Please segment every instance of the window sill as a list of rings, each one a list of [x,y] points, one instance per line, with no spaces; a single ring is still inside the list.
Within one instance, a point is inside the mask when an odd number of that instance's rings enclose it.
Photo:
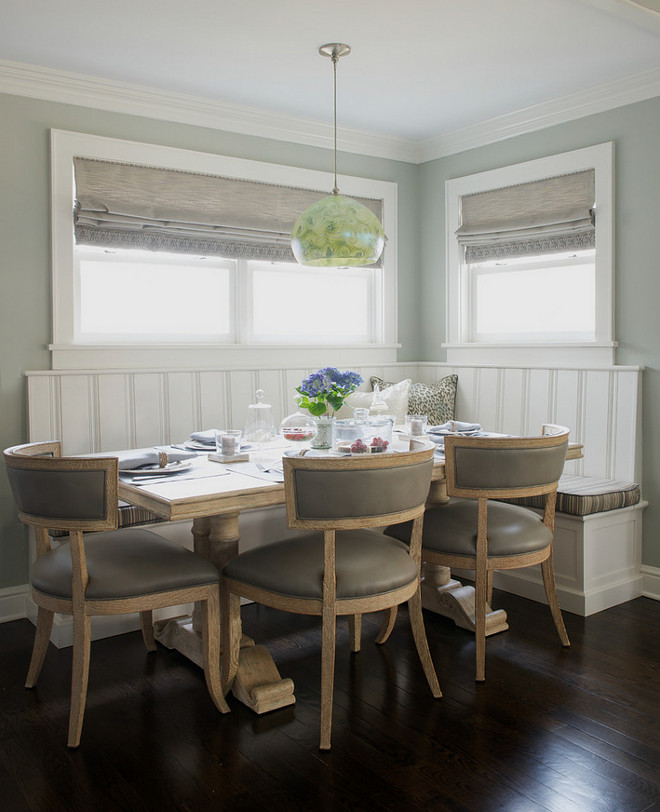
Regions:
[[[465,363],[483,365],[516,365],[554,367],[605,367],[614,365],[617,342],[585,343],[496,344],[450,343],[441,344],[447,354],[447,364],[458,365]]]
[[[377,366],[396,362],[398,345],[325,345],[321,346],[281,345],[219,345],[201,344],[184,346],[179,344],[156,345],[60,345],[55,344],[47,346],[52,354],[52,370],[141,369],[145,370],[164,369],[278,369],[284,367],[319,367],[329,364],[347,366],[360,364]]]

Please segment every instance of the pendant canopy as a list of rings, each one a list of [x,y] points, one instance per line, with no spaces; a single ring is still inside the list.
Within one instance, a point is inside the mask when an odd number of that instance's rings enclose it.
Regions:
[[[337,143],[336,68],[339,58],[350,53],[350,46],[338,43],[332,43],[320,47],[319,53],[332,59],[334,78],[334,188],[332,194],[318,201],[302,213],[294,225],[291,236],[291,247],[296,260],[302,265],[316,267],[339,267],[368,265],[377,262],[384,248],[385,237],[381,223],[373,212],[357,201],[339,194],[337,183]]]

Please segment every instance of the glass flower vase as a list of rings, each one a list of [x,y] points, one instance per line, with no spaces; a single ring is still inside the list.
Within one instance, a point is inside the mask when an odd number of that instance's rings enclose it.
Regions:
[[[316,436],[310,441],[310,447],[318,449],[328,449],[332,447],[333,439],[333,427],[335,423],[335,418],[329,415],[323,415],[315,419],[317,430]]]

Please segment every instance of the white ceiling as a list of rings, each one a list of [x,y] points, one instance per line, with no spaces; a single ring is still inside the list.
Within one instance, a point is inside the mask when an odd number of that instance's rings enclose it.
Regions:
[[[419,142],[538,105],[566,98],[585,98],[625,79],[629,86],[660,74],[660,1],[646,0],[647,5],[659,7],[657,13],[625,0],[113,0],[104,3],[87,0],[0,0],[0,61],[20,63],[179,94],[319,122],[332,121],[332,65],[316,51],[325,42],[346,42],[353,50],[338,65],[338,114],[340,127]]]

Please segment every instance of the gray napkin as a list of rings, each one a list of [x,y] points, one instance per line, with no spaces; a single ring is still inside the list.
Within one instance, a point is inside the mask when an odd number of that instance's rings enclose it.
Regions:
[[[167,464],[180,461],[197,458],[196,452],[175,449],[169,446],[162,447],[154,447],[124,450],[98,455],[96,456],[114,456],[118,458],[119,464],[119,470],[133,470],[148,466],[156,466],[160,465],[161,459],[161,452],[165,452]]]
[[[215,450],[215,435],[216,429],[207,430],[196,432],[191,432],[190,439],[198,443],[211,447]]]
[[[472,423],[457,421],[448,421],[445,423],[440,425],[427,427],[427,433],[434,434],[461,433],[460,434],[481,432],[481,425],[476,423]]]

